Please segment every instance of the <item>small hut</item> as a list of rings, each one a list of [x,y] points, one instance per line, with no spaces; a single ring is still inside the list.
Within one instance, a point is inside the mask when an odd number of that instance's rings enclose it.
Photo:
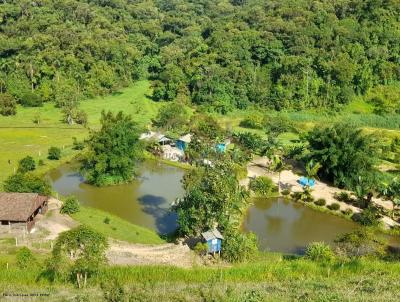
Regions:
[[[10,230],[12,226],[17,228],[22,227],[29,232],[33,227],[35,223],[35,217],[39,214],[44,214],[47,210],[49,197],[40,195],[36,193],[10,193],[0,192],[0,225],[4,226],[8,226]]]
[[[216,229],[215,229],[207,231],[201,234],[208,247],[208,253],[213,253],[214,255],[217,251],[220,255],[222,245],[222,241],[224,238],[220,232]]]
[[[176,147],[181,150],[184,151],[187,147],[191,140],[192,135],[191,134],[187,134],[185,135],[180,137],[176,142]]]

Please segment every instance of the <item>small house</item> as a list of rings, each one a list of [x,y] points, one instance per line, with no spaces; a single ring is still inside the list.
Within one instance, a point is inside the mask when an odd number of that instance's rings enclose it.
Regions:
[[[217,151],[221,153],[224,153],[226,150],[229,144],[231,143],[229,139],[228,139],[223,142],[219,143],[215,146],[216,150]]]
[[[215,254],[216,252],[220,254],[222,245],[222,240],[224,239],[220,232],[216,229],[213,229],[208,231],[201,234],[203,238],[207,244],[208,249],[208,253],[212,253]]]
[[[185,135],[180,137],[176,142],[176,147],[181,150],[184,151],[187,147],[191,140],[192,135],[191,134],[187,134]]]
[[[25,229],[29,232],[33,227],[35,223],[35,217],[39,214],[43,214],[47,211],[48,203],[48,197],[40,195],[36,193],[10,193],[0,192],[0,222],[1,226],[8,226],[10,230],[13,226],[17,227],[21,227]]]

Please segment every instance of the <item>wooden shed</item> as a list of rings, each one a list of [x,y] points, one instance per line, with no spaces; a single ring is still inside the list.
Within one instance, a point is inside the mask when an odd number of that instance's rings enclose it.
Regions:
[[[35,222],[34,219],[38,214],[44,214],[47,210],[49,197],[40,195],[36,193],[10,193],[0,192],[0,224],[3,226],[7,226],[11,229],[12,226],[16,225],[25,227],[28,232],[33,228]]]
[[[215,254],[217,251],[220,255],[220,253],[222,246],[222,241],[224,238],[220,232],[216,229],[215,229],[207,231],[201,234],[203,238],[207,244],[208,248],[208,252],[211,253]]]

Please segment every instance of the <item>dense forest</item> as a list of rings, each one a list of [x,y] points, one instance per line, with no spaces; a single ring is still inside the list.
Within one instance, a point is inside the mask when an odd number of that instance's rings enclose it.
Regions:
[[[399,112],[400,102],[398,98],[400,73],[400,2],[396,0],[156,0],[35,0],[1,0],[0,5],[0,91],[3,103],[18,102],[26,106],[40,106],[42,102],[53,101],[57,106],[72,111],[80,99],[109,93],[138,79],[149,79],[153,81],[155,100],[175,100],[202,106],[207,110],[225,113],[235,108],[245,108],[252,103],[276,110],[328,107],[339,108],[357,95],[366,96],[376,104],[381,114]],[[7,114],[13,114],[13,110],[2,110]]]

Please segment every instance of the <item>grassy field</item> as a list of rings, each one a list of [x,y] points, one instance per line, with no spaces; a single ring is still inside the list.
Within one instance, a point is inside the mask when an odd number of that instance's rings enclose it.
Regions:
[[[88,135],[88,129],[78,125],[69,126],[62,122],[62,112],[51,103],[46,103],[42,108],[28,108],[18,107],[17,115],[8,117],[0,116],[0,183],[17,168],[18,160],[28,155],[32,156],[37,160],[41,159],[45,161],[45,166],[40,168],[39,172],[47,170],[59,164],[59,162],[46,161],[47,151],[50,146],[56,146],[62,148],[64,160],[69,158],[78,152],[71,150],[72,141],[72,137],[82,139]],[[146,81],[142,81],[136,83],[131,86],[109,96],[86,100],[82,102],[80,107],[88,114],[88,128],[95,128],[99,126],[99,120],[102,110],[109,110],[116,112],[121,110],[127,114],[131,114],[133,117],[141,126],[146,127],[157,113],[161,104],[151,101],[148,97],[151,93],[150,83]],[[40,114],[40,124],[35,124],[33,121],[37,114]]]
[[[346,263],[324,264],[302,259],[290,259],[278,254],[265,253],[261,258],[254,262],[231,266],[201,267],[187,269],[165,266],[106,267],[94,278],[89,279],[88,288],[79,290],[70,282],[49,282],[42,273],[40,266],[33,266],[26,270],[15,268],[12,263],[9,269],[4,269],[4,262],[0,260],[0,292],[47,293],[46,301],[64,301],[68,300],[75,301],[104,301],[103,292],[99,285],[104,284],[114,289],[118,287],[123,288],[123,295],[126,300],[133,301],[267,301],[399,301],[400,271],[399,263],[390,263],[373,260],[362,259]],[[114,301],[125,300],[120,297]]]
[[[165,243],[156,233],[150,230],[131,223],[116,216],[97,209],[81,206],[81,210],[77,213],[72,215],[73,218],[79,222],[87,225],[107,237],[132,243],[153,244],[158,244]],[[109,223],[104,222],[107,216],[108,217]]]

